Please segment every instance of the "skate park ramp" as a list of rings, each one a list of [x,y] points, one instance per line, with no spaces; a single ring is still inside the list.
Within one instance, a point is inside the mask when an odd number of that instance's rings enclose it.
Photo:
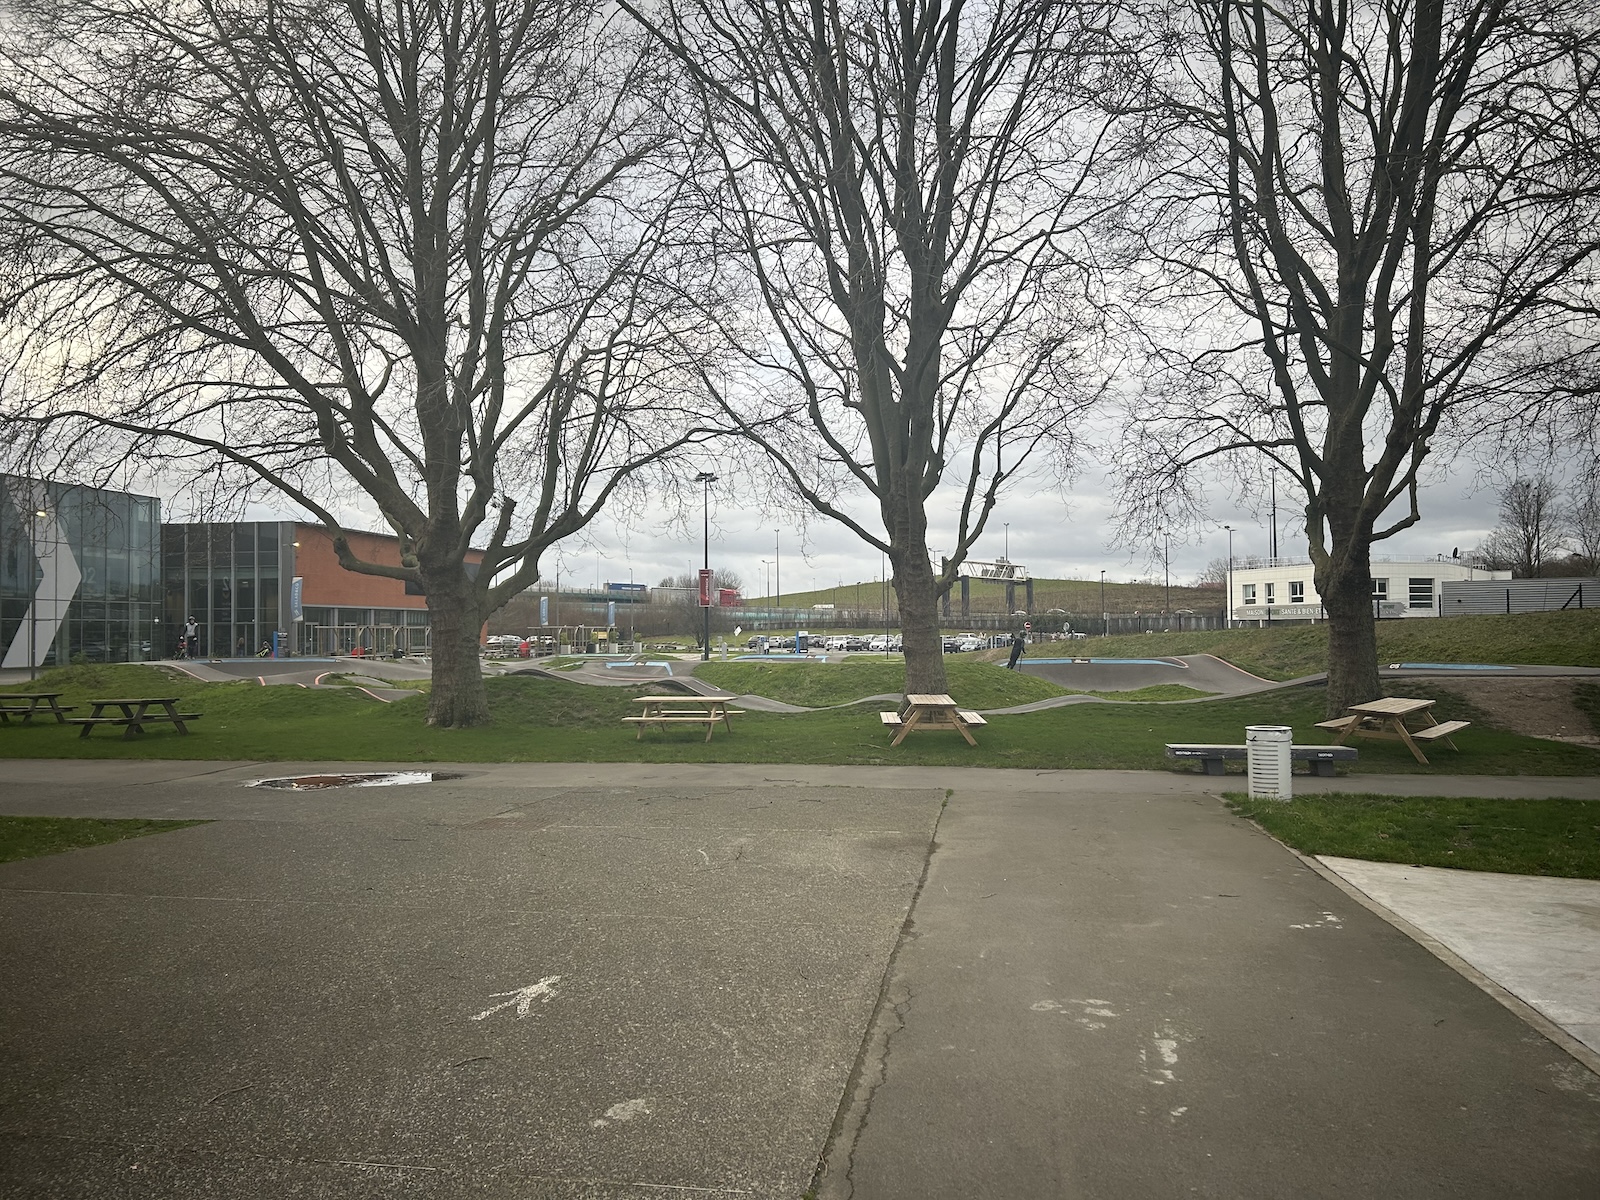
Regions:
[[[1023,658],[1017,669],[1073,691],[1102,692],[1131,691],[1164,684],[1176,684],[1207,693],[1226,695],[1241,694],[1283,685],[1253,675],[1209,654],[1153,658]]]

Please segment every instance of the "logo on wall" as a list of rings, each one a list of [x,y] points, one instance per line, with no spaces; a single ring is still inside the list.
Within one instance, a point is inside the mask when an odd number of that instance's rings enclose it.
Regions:
[[[26,499],[28,509],[19,528],[26,530],[31,550],[41,574],[37,590],[0,665],[6,668],[20,668],[35,665],[50,649],[82,579],[82,572],[42,488],[37,488]]]
[[[302,592],[303,588],[303,577],[294,577],[291,584],[290,595],[290,609],[291,619],[298,622],[303,620]]]

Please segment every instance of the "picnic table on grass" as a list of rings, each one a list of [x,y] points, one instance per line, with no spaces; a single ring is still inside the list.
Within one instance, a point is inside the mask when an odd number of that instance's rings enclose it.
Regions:
[[[972,747],[977,745],[969,730],[987,724],[983,717],[974,711],[961,710],[953,698],[944,694],[908,694],[903,712],[893,711],[880,712],[880,719],[884,725],[897,731],[890,746],[898,746],[912,730],[956,730]]]
[[[74,706],[61,706],[58,698],[65,693],[55,692],[10,692],[0,693],[0,721],[8,725],[14,715],[24,723],[29,723],[36,713],[52,713],[59,724],[66,721],[65,713],[74,711]],[[27,700],[26,706],[19,702]]]
[[[636,740],[642,740],[643,728],[653,725],[664,732],[669,725],[680,724],[704,725],[706,729],[706,742],[710,742],[718,722],[731,734],[730,715],[744,715],[743,710],[731,709],[727,706],[738,698],[734,696],[721,694],[701,696],[680,694],[668,696],[648,696],[635,698],[632,702],[642,706],[641,714],[622,717],[623,722],[636,724]]]
[[[1317,723],[1317,727],[1333,730],[1336,735],[1333,744],[1340,745],[1353,736],[1403,742],[1420,764],[1428,765],[1428,760],[1417,742],[1442,741],[1453,750],[1458,750],[1451,738],[1452,734],[1469,727],[1470,722],[1456,720],[1441,722],[1432,714],[1435,700],[1394,697],[1388,697],[1349,706],[1346,715]]]
[[[103,725],[124,725],[124,741],[145,733],[145,726],[150,724],[171,723],[183,736],[188,733],[186,722],[200,719],[201,713],[181,713],[177,711],[178,698],[159,697],[155,698],[138,698],[91,700],[92,712],[88,717],[66,718],[65,723],[83,726],[79,738],[87,738],[94,728]],[[117,709],[119,715],[105,715],[108,709]]]

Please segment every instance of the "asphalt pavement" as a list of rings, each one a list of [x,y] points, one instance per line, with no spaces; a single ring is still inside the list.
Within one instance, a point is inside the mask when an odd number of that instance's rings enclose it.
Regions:
[[[812,1184],[831,1197],[1594,1196],[1600,1175],[1600,1077],[1406,932],[1222,806],[1203,775],[738,765],[436,764],[456,779],[408,787],[292,792],[243,786],[302,764],[5,762],[0,812],[198,818],[208,825],[0,867],[0,1193],[24,1197],[799,1197]],[[1600,782],[1427,778],[1432,787],[1595,795]]]

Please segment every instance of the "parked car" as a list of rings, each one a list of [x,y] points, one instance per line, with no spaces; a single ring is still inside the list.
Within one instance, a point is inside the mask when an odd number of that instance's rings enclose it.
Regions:
[[[976,637],[968,637],[962,639],[959,644],[959,652],[972,652],[980,650],[984,648],[985,644],[983,640]]]

